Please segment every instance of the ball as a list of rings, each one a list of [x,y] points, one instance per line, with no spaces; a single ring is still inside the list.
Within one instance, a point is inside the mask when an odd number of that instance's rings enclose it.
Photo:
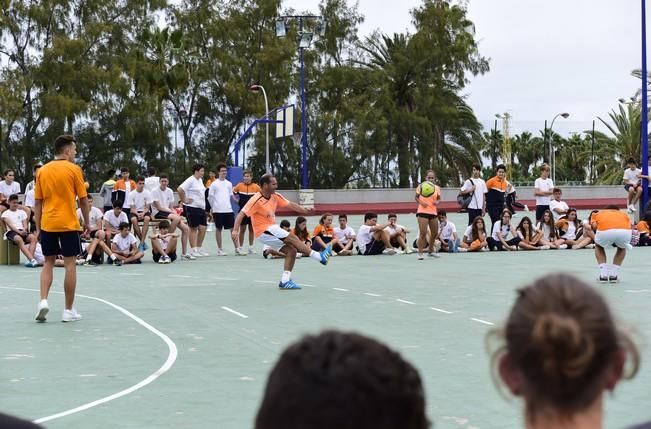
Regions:
[[[434,184],[430,181],[426,181],[420,184],[420,195],[424,197],[428,197],[434,194],[436,189]]]

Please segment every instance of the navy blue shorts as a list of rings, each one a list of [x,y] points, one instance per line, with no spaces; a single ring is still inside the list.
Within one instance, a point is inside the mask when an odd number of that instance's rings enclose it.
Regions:
[[[76,231],[58,232],[49,232],[41,230],[41,241],[42,251],[44,256],[51,256],[62,255],[65,257],[70,257],[80,255],[82,251],[80,236],[80,232]]]
[[[155,214],[154,219],[159,220],[167,220],[170,214],[172,214],[171,212],[159,211]]]

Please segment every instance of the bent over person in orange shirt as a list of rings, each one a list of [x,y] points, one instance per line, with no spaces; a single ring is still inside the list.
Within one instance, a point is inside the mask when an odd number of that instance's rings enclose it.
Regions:
[[[613,205],[608,205],[605,210],[600,210],[592,215],[591,220],[591,227],[596,231],[595,238],[595,254],[599,268],[599,281],[603,283],[607,282],[614,283],[618,282],[618,273],[626,255],[626,251],[632,248],[630,243],[632,234],[631,221],[627,214],[621,212],[617,206]],[[614,256],[612,265],[608,266],[605,248],[615,245],[618,248]]]
[[[275,221],[275,212],[278,207],[287,207],[294,211],[304,214],[309,214],[312,210],[305,209],[299,205],[286,199],[282,195],[275,193],[277,186],[277,179],[272,174],[265,174],[260,179],[261,191],[255,194],[242,209],[236,218],[232,233],[233,240],[239,239],[239,229],[245,217],[250,217],[255,236],[259,241],[275,250],[282,252],[285,256],[284,263],[284,270],[279,285],[279,289],[300,289],[302,288],[291,279],[291,274],[296,258],[297,251],[325,265],[327,264],[332,252],[330,243],[321,253],[313,250],[296,236],[281,228]]]

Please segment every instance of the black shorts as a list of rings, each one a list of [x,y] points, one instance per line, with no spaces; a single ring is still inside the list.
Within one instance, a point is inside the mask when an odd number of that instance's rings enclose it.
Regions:
[[[358,253],[362,255],[377,255],[382,254],[382,253],[385,249],[384,242],[373,239],[370,243],[366,245],[365,251],[362,253],[358,246]]]
[[[205,211],[206,213],[210,213],[211,211],[211,207],[210,203],[208,199],[209,192],[209,188],[208,187],[205,191],[204,195],[205,197]]]
[[[429,220],[434,219],[438,219],[438,216],[433,214],[425,213],[418,213],[416,214],[417,218],[424,218]]]
[[[114,209],[113,208],[111,205],[106,205],[104,206],[103,207],[103,212],[105,213]]]
[[[194,228],[201,226],[206,226],[207,224],[206,213],[204,209],[194,207],[185,205],[184,208],[185,216],[187,220],[189,227]]]
[[[230,212],[231,213],[213,213],[213,221],[217,229],[226,229],[228,230],[233,228],[234,222],[234,213]]]
[[[124,208],[123,206],[122,210],[126,215],[129,220],[130,218],[131,209],[129,208]]]
[[[321,251],[325,248],[323,247],[315,240],[312,242],[311,249],[318,252],[319,251]],[[331,242],[333,238],[331,237],[325,237],[321,236],[321,238],[326,245]]]
[[[248,216],[244,216],[243,220],[242,218],[241,226],[250,225],[251,225],[251,218]]]
[[[65,257],[70,257],[80,255],[82,252],[80,237],[80,233],[77,231],[55,232],[48,232],[41,229],[41,239],[42,251],[44,256],[51,256],[62,255]]]
[[[624,188],[627,192],[632,186],[634,190],[638,188],[636,187],[641,187],[641,184],[634,184],[636,185],[629,184],[625,184],[624,187]]]
[[[162,254],[152,251],[152,254],[154,262],[158,263],[162,255]],[[177,259],[177,255],[176,252],[175,252],[168,253],[168,257],[169,255],[171,261],[173,262]]]
[[[95,239],[96,237],[96,233],[100,230],[92,230],[94,231],[90,231],[90,237],[91,239]]]
[[[27,234],[24,236],[23,236],[12,230],[6,232],[6,236],[7,240],[12,242],[13,244],[15,236],[19,236],[24,239],[23,240],[25,243],[27,238]]]
[[[144,218],[145,217],[149,217],[151,219],[152,217],[151,212],[144,212],[143,215],[143,220]],[[137,212],[133,212],[135,213],[132,213],[128,216],[129,218],[138,217],[138,213]]]
[[[536,221],[539,221],[543,216],[545,211],[548,210],[549,210],[549,205],[537,205],[536,208]]]
[[[172,213],[171,212],[159,211],[154,215],[154,219],[159,220],[167,220]]]

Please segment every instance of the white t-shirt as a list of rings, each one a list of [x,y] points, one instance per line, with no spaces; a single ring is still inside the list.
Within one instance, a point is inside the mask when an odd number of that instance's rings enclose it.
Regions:
[[[160,210],[156,209],[155,205],[153,203],[156,200],[162,208],[166,209],[171,213],[174,202],[174,196],[173,191],[169,188],[165,188],[165,191],[161,190],[159,185],[152,193],[152,214],[156,215]]]
[[[124,222],[128,223],[128,219],[125,212],[121,211],[119,217],[115,216],[114,210],[111,210],[104,213],[103,220],[109,223],[109,225],[114,229],[119,229],[119,224]]]
[[[535,181],[534,186],[536,190],[544,192],[550,192],[554,189],[553,181],[549,178],[546,179],[538,178]],[[544,196],[536,195],[535,197],[537,206],[545,206],[550,204],[550,195]]]
[[[4,194],[4,197],[8,199],[9,196],[13,194],[20,194],[21,190],[20,184],[19,183],[15,181],[10,184],[11,185],[7,184],[5,180],[1,180],[3,181],[0,181],[0,193]]]
[[[555,222],[569,210],[569,206],[563,201],[557,201],[553,199],[549,202],[550,210],[553,214],[553,218]],[[562,214],[558,213],[554,210],[557,209],[557,208],[564,212],[566,212]]]
[[[42,247],[40,242],[37,242],[33,255],[38,264],[44,264],[45,262],[45,258],[42,251]]]
[[[233,212],[231,204],[231,196],[233,192],[233,187],[231,181],[216,179],[211,185],[209,189],[208,199],[210,203],[212,212],[215,213],[231,213]]]
[[[525,239],[524,235],[522,231],[518,229],[517,231],[517,235],[520,239],[524,240]],[[538,233],[538,229],[537,227],[532,225],[532,231],[533,229],[532,235],[530,238],[531,239],[533,238],[533,234],[534,235]]]
[[[536,230],[542,230],[543,235],[542,239],[547,241],[551,241],[552,240],[551,233],[552,232],[550,226],[546,224],[542,224],[540,221],[537,225]]]
[[[125,238],[121,234],[117,234],[113,237],[112,242],[115,243],[118,249],[123,252],[130,250],[131,245],[137,243],[137,240],[133,234],[129,233]]]
[[[488,192],[485,181],[481,178],[475,179],[473,178],[471,183],[470,179],[466,180],[461,188],[461,191],[466,191],[472,188],[474,182],[475,190],[470,203],[468,207],[470,209],[483,209],[485,194]]]
[[[29,191],[34,189],[35,183],[35,181],[33,180],[26,185],[25,189],[25,193],[29,192]]]
[[[92,206],[89,211],[89,223],[90,221],[89,229],[91,230],[97,226],[98,221],[104,218],[104,214],[102,212],[99,208]],[[77,208],[77,216],[81,224],[83,224],[83,218],[81,208]],[[100,223],[100,229],[101,227],[101,221]]]
[[[440,239],[445,240],[450,240],[457,231],[455,224],[449,221],[448,220],[445,224],[441,224],[439,225],[440,231]]]
[[[185,204],[190,207],[193,207],[205,210],[205,188],[202,179],[198,179],[193,176],[189,176],[180,186],[184,191],[186,195],[186,200],[192,199],[192,201]]]
[[[15,230],[24,230],[23,224],[23,220],[27,220],[27,215],[22,209],[17,209],[16,211],[8,210],[4,211],[1,216],[5,221],[8,224]]]
[[[144,188],[151,193],[156,189],[159,188],[160,184],[159,186],[160,178],[157,176],[153,176],[145,178],[145,181]]]
[[[24,205],[31,208],[35,207],[35,191],[32,187],[32,189],[28,191],[25,195],[25,200]]]
[[[362,253],[364,253],[367,245],[373,240],[371,229],[372,227],[367,225],[363,225],[358,229],[357,240],[357,245]]]
[[[641,169],[637,168],[634,170],[629,169],[631,168],[627,168],[624,172],[623,179],[626,183],[627,184],[635,185],[635,184],[639,183],[641,179],[636,176],[641,173]]]
[[[346,245],[349,240],[348,236],[349,237],[355,238],[355,233],[353,229],[349,226],[346,226],[346,228],[342,229],[338,226],[333,229],[335,236],[341,244]]]
[[[473,234],[472,229],[472,225],[469,225],[464,232],[464,237],[465,241],[471,242],[477,239],[479,239],[479,237],[474,237]]]
[[[129,193],[127,199],[129,203],[129,207],[134,206],[137,212],[145,212],[146,206],[147,204],[151,205],[152,201],[153,201],[151,193],[145,189],[143,189],[142,192],[134,191]]]
[[[568,221],[568,225],[566,233],[560,237],[567,240],[575,240],[576,238],[576,233],[577,229],[574,223],[575,222]]]
[[[123,204],[123,208],[130,208],[129,201],[129,196],[131,191],[131,180],[126,180],[125,182],[125,186],[124,193],[125,191],[125,196]]]
[[[397,224],[393,224],[395,225],[388,225],[384,230],[388,232],[389,232],[390,235],[393,235],[400,232],[405,231],[405,227],[401,225]]]
[[[512,234],[512,230],[513,228],[509,225],[502,226],[501,220],[496,222],[493,226],[492,238],[498,241],[499,241],[499,236],[498,238],[497,233],[499,230],[502,236],[502,237],[505,241],[510,239],[509,238],[509,234]]]

